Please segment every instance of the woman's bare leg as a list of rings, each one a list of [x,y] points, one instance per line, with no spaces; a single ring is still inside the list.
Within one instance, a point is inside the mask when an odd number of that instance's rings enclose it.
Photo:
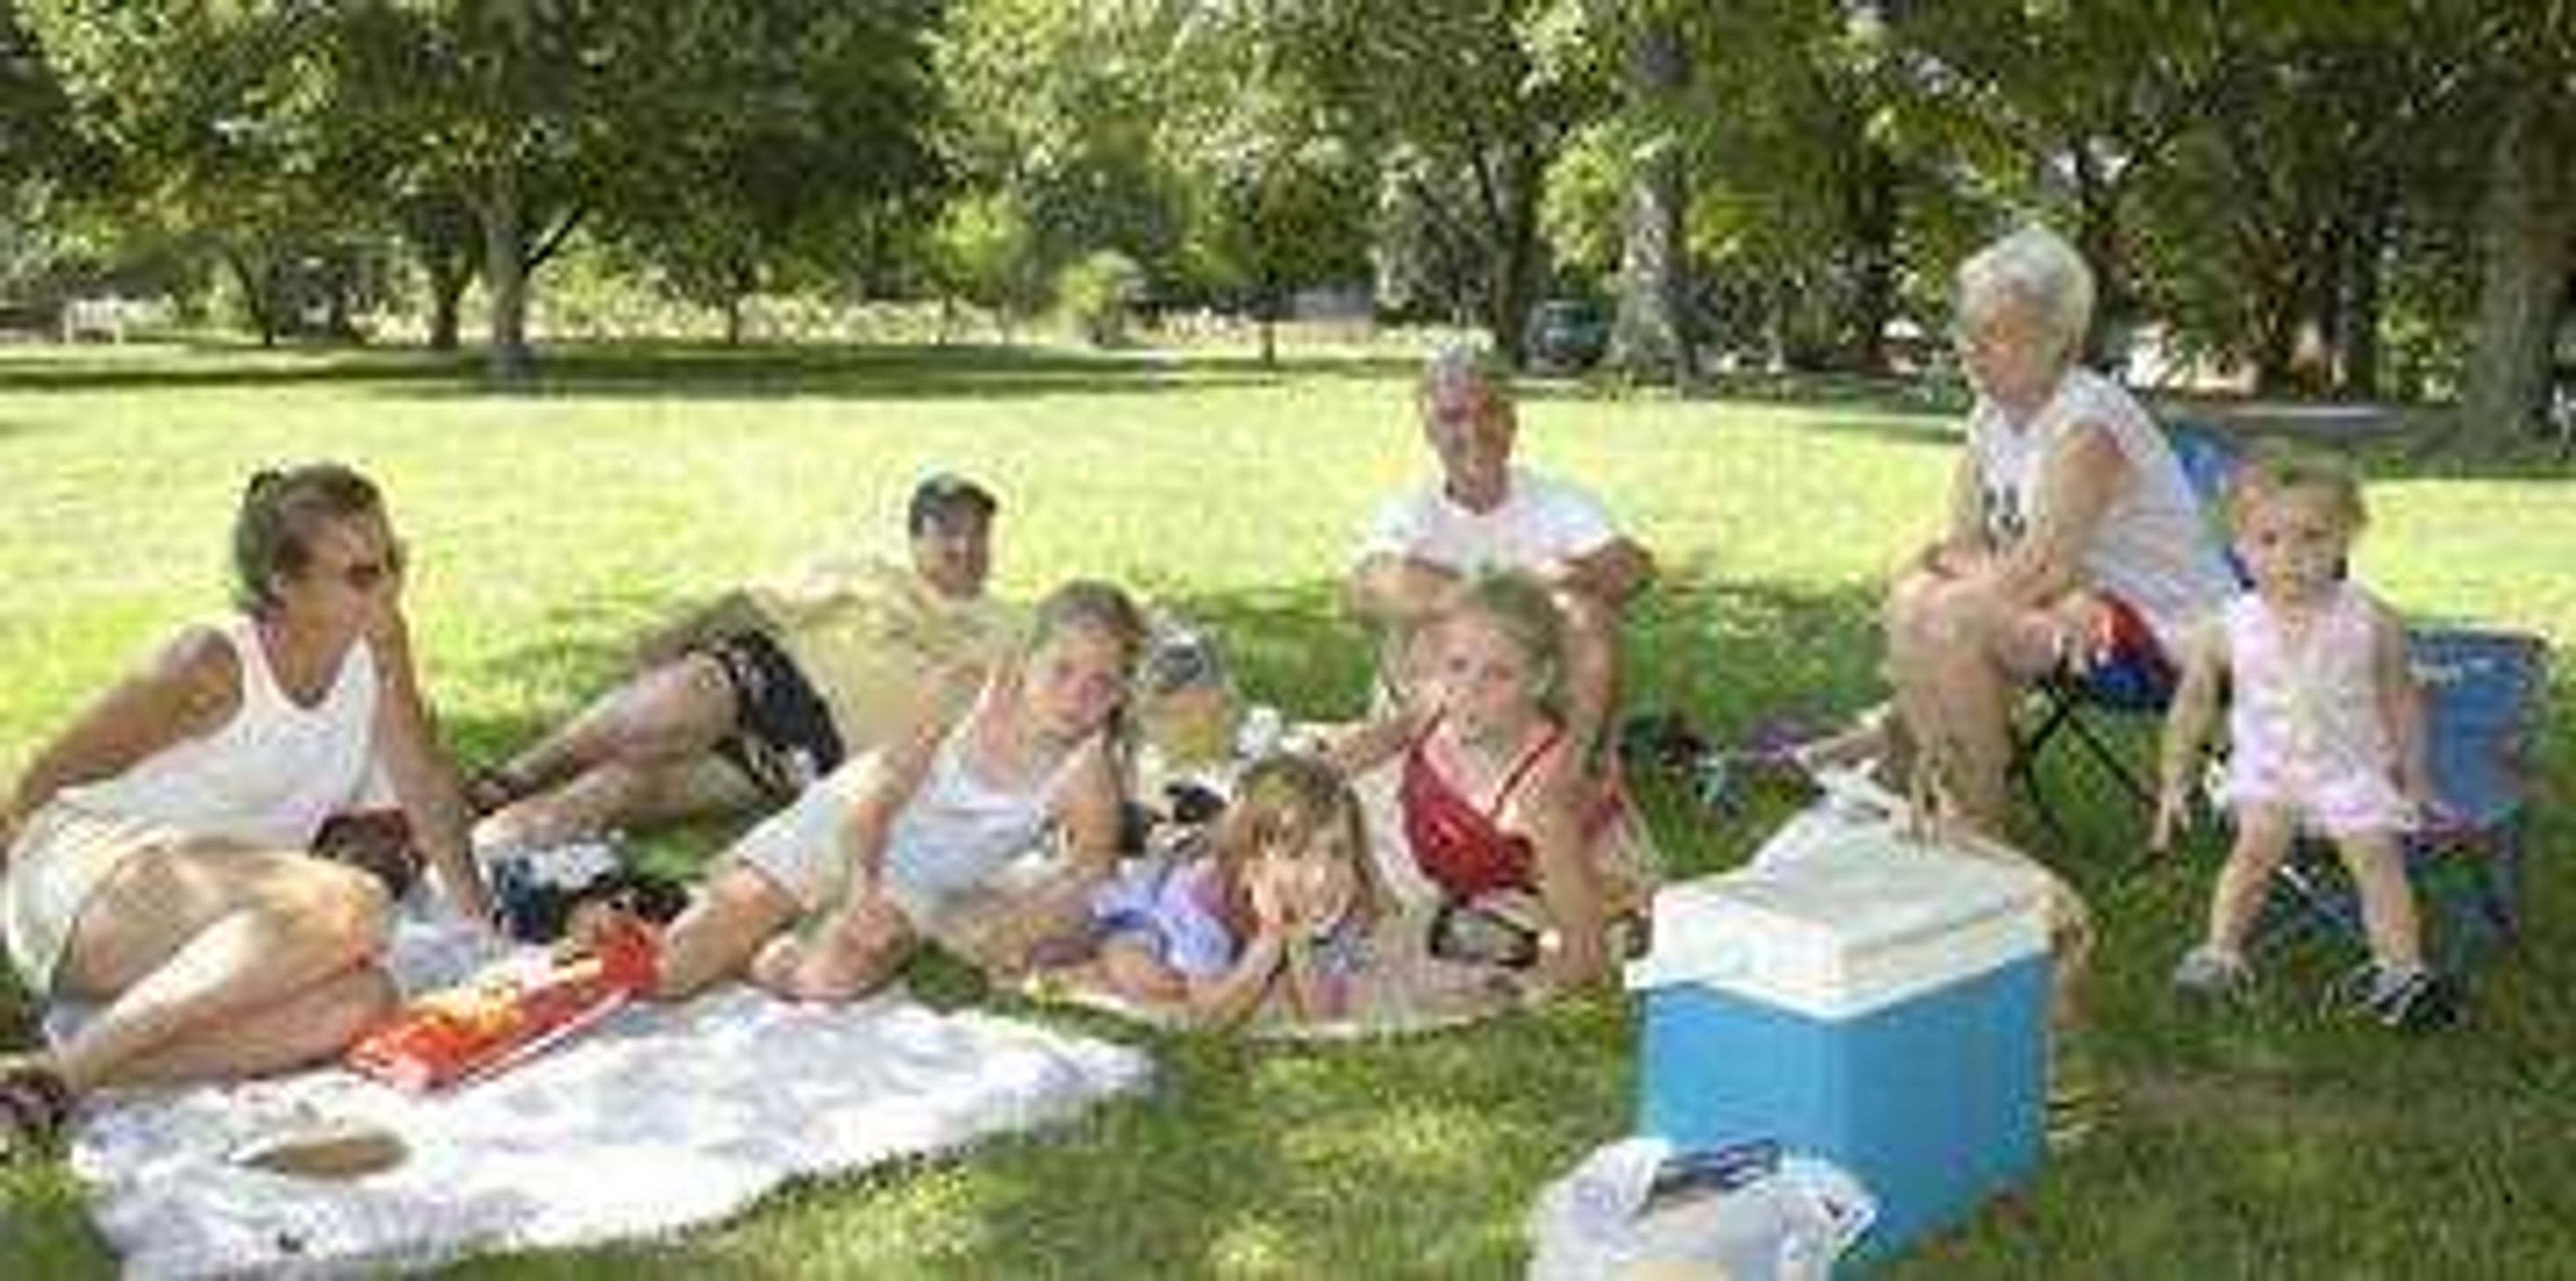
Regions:
[[[108,1005],[57,1055],[57,1065],[77,1093],[125,1081],[130,1070],[168,1053],[204,1074],[256,1071],[273,1062],[279,1046],[243,1042],[229,1059],[223,1049],[234,1027],[380,955],[387,937],[389,903],[378,882],[362,873],[300,854],[188,845],[132,857],[103,885],[75,927],[57,980],[68,994],[106,1000]]]
[[[1918,574],[1900,582],[1890,598],[1886,628],[1898,710],[1919,751],[1934,765],[1953,819],[1972,832],[1999,837],[2007,805],[2012,746],[2009,716],[2022,674],[2044,671],[2053,657],[2043,650],[2053,628],[2028,626],[2028,612],[2012,605],[1981,582]]]
[[[333,975],[268,1007],[174,1039],[124,1063],[118,1083],[163,1085],[270,1075],[302,1067],[334,1057],[393,1012],[399,1002],[392,979],[378,965],[366,964]]]

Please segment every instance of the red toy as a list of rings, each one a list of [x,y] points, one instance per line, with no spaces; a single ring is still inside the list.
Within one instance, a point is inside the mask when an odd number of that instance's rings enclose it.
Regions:
[[[443,1089],[498,1072],[595,1023],[654,985],[659,942],[649,927],[627,922],[599,933],[591,953],[557,962],[548,971],[534,976],[492,975],[416,999],[349,1049],[345,1061],[351,1069],[412,1093]]]

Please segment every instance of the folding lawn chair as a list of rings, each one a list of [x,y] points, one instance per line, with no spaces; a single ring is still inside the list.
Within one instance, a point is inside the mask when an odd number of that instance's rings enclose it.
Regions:
[[[2069,844],[2069,834],[2045,788],[2041,766],[2044,750],[2061,739],[2073,743],[2091,764],[2128,796],[2142,816],[2154,812],[2153,759],[2138,763],[2115,742],[2114,719],[2161,718],[2171,701],[2179,674],[2159,664],[2128,658],[2079,672],[2064,668],[2042,678],[2032,689],[2031,707],[2016,730],[2010,780],[2027,798],[2057,845]],[[2167,439],[2205,513],[2210,534],[2240,584],[2246,578],[2223,534],[2220,516],[2224,496],[2244,458],[2236,442],[2212,426],[2181,421],[2166,429]]]
[[[2522,840],[2532,793],[2530,749],[2537,740],[2546,692],[2546,644],[2530,634],[2465,628],[2425,628],[2409,632],[2410,662],[2424,695],[2427,740],[2437,812],[2407,843],[2408,867],[2432,941],[2436,970],[2455,974],[2492,946],[2513,941],[2519,929]],[[2304,839],[2276,876],[2269,908],[2254,938],[2257,949],[2277,950],[2304,939],[2338,937],[2358,943],[2364,938],[2358,901],[2328,844]]]

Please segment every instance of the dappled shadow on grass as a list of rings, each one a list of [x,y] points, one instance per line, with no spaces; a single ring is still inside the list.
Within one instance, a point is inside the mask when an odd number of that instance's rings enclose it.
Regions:
[[[676,619],[696,603],[672,593],[590,593],[543,610],[536,625],[452,676],[457,684],[527,693],[511,711],[475,716],[448,715],[442,718],[447,743],[467,768],[496,763],[522,748],[593,699],[637,671],[639,632],[633,630],[632,619]]]
[[[889,345],[817,346],[640,343],[567,345],[543,349],[534,375],[525,384],[504,386],[489,380],[479,355],[405,350],[222,349],[104,359],[72,353],[0,359],[0,371],[12,391],[89,392],[315,386],[342,386],[392,397],[705,398],[994,399],[1065,394],[1124,395],[1271,385],[1329,375],[1375,380],[1410,369],[1410,361],[1365,357],[1291,356],[1268,368],[1251,359],[1044,347]]]
[[[342,348],[274,348],[173,346],[166,349],[112,352],[113,359],[90,353],[95,349],[53,350],[19,354],[0,353],[0,386],[11,392],[106,392],[312,386],[355,386],[470,381],[478,375],[477,359],[462,354]]]

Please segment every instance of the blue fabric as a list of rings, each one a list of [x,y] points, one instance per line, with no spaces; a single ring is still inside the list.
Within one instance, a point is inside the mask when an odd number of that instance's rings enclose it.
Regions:
[[[2226,498],[2245,460],[2236,443],[2217,428],[2198,422],[2180,421],[2166,428],[2167,442],[2208,520],[2211,534],[2233,579],[2241,586],[2251,586],[2250,576],[2227,533]]]
[[[1092,907],[1094,936],[1102,940],[1126,935],[1141,939],[1163,965],[1189,979],[1210,980],[1222,977],[1233,962],[1240,942],[1209,906],[1214,899],[1216,864],[1203,858],[1178,861],[1141,858],[1097,892]]]
[[[2523,756],[2537,719],[2542,688],[2544,646],[2536,637],[2505,632],[2455,628],[2413,630],[2408,637],[2410,661],[2425,698],[2427,747],[2436,796],[2443,806],[2471,830],[2487,830],[2518,814],[2527,790]]]

